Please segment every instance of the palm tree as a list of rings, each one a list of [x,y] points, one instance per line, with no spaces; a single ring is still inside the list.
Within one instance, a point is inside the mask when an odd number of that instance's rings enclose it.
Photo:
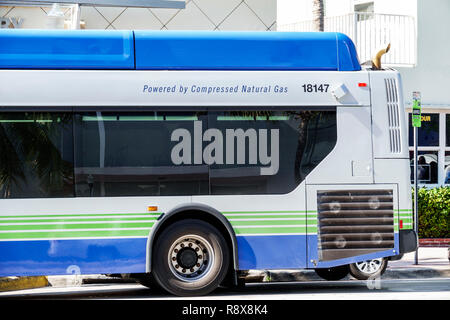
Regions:
[[[313,27],[314,31],[324,31],[324,0],[312,0],[313,2]]]

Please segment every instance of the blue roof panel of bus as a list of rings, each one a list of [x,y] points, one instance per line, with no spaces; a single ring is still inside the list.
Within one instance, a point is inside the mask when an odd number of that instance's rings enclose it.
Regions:
[[[109,69],[164,70],[307,70],[330,71],[357,71],[361,69],[354,44],[347,36],[339,33],[261,32],[175,31],[105,31],[83,30],[15,30],[2,29],[0,33],[0,69]]]
[[[235,70],[328,70],[353,71],[361,69],[353,42],[343,34],[333,33],[265,32],[206,32],[170,31],[166,32],[150,31],[135,31],[136,69],[166,69]]]
[[[1,29],[0,34],[0,68],[39,69],[135,69],[133,31],[109,31],[83,30],[51,30]]]

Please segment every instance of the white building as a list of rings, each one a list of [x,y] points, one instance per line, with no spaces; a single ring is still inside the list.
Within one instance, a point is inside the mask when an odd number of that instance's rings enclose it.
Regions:
[[[83,28],[90,29],[136,29],[163,30],[235,30],[258,31],[276,31],[276,0],[185,0],[185,9],[155,8],[109,7],[89,6],[80,6],[80,18]],[[0,27],[41,28],[47,28],[48,19],[47,15],[51,9],[51,0],[48,6],[26,6],[8,5],[8,1],[0,1]],[[66,26],[72,24],[74,15],[73,6],[60,5],[67,21]],[[20,1],[13,1],[19,4]]]
[[[422,185],[433,186],[450,184],[450,59],[450,0],[325,0],[325,31],[337,31],[347,33],[356,44],[361,62],[369,60],[381,44],[391,43],[391,50],[383,58],[384,65],[398,69],[402,75],[406,110],[407,116],[411,112],[412,92],[420,91],[422,99],[422,126],[419,130],[419,154],[424,156],[426,164]],[[277,9],[277,18],[278,30],[297,31],[309,31],[312,27],[312,0],[278,0]],[[412,130],[410,130],[410,155],[413,156]]]

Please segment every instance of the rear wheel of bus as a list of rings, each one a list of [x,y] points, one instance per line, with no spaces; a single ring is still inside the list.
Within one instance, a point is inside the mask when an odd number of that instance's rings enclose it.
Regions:
[[[355,263],[349,265],[350,274],[355,278],[359,280],[365,280],[379,278],[385,271],[387,267],[388,261],[386,258],[381,258],[377,259],[367,260]]]
[[[201,220],[191,219],[176,222],[163,231],[157,239],[153,252],[153,261],[152,274],[157,283],[164,289],[170,293],[180,296],[189,296],[206,295],[218,287],[224,279],[228,269],[230,257],[225,239],[215,227]]]

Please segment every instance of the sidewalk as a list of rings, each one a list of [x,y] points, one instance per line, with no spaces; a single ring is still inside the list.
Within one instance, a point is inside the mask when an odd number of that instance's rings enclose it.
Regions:
[[[381,279],[402,279],[425,278],[434,278],[439,277],[446,278],[450,277],[450,263],[448,259],[448,248],[440,247],[419,247],[418,254],[418,264],[415,266],[415,252],[405,254],[401,260],[393,261],[389,261],[387,268]],[[284,270],[264,271],[258,270],[250,270],[246,282],[273,282],[296,281],[310,281],[323,280],[312,270],[300,270],[302,271]],[[349,280],[354,278],[350,275],[343,279]]]

